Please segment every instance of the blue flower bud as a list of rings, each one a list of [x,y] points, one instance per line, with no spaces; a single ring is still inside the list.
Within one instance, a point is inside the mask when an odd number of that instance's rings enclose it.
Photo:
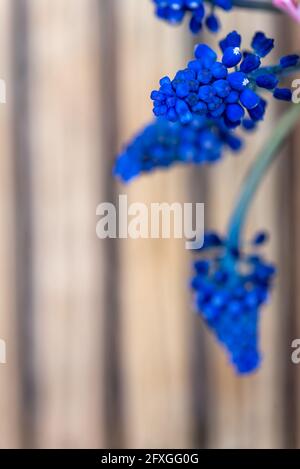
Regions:
[[[167,113],[167,119],[171,122],[176,122],[178,119],[177,114],[174,108],[170,108]]]
[[[222,51],[223,53],[229,47],[240,47],[241,43],[241,36],[235,31],[233,31],[227,35],[223,40],[221,40],[219,44]]]
[[[217,59],[217,55],[210,47],[205,44],[200,44],[195,47],[195,56],[205,68],[210,68],[216,60]]]
[[[151,99],[154,101],[164,101],[165,99],[165,95],[159,91],[154,90],[154,91],[151,92]]]
[[[223,79],[227,77],[228,72],[226,67],[220,62],[215,62],[212,67],[211,70],[211,72],[214,78],[219,79]]]
[[[267,241],[269,237],[268,233],[261,231],[263,232],[258,232],[253,239],[252,242],[253,245],[259,245],[263,244]]]
[[[277,77],[273,74],[262,74],[264,75],[259,75],[256,79],[256,84],[260,87],[271,90],[275,88],[277,85],[279,81]]]
[[[205,69],[203,69],[199,71],[197,75],[197,80],[202,84],[206,84],[210,83],[212,77],[212,73],[211,70]]]
[[[240,51],[239,47],[228,47],[224,52],[222,59],[222,63],[227,67],[230,68],[236,66],[240,61],[242,57],[241,51]]]
[[[209,262],[206,260],[197,260],[194,264],[195,269],[198,274],[202,274],[206,275],[208,273],[209,267]]]
[[[298,62],[299,58],[299,55],[293,54],[292,55],[288,55],[281,57],[280,62],[281,67],[284,68],[295,66]]]
[[[241,123],[241,120],[233,121],[229,119],[226,114],[223,115],[224,123],[229,130],[234,129],[238,127]]]
[[[243,128],[248,131],[250,131],[254,129],[255,129],[256,125],[255,121],[254,121],[251,119],[245,118],[244,120],[243,118],[242,124]]]
[[[258,105],[252,109],[249,109],[248,112],[252,120],[256,121],[263,120],[267,103],[264,99],[260,98],[260,101]]]
[[[173,97],[168,97],[166,100],[166,105],[170,108],[174,107],[176,104],[177,99],[174,95]]]
[[[211,116],[217,118],[217,117],[221,117],[223,114],[225,110],[225,104],[221,103],[223,104],[221,104],[213,110],[210,111]]]
[[[171,79],[167,76],[164,77],[159,80],[160,86],[167,85],[171,85]]]
[[[220,24],[218,19],[217,18],[214,14],[212,14],[206,17],[205,23],[208,29],[213,32],[217,32],[220,28]]]
[[[234,151],[239,151],[242,147],[243,143],[241,139],[231,132],[228,132],[228,133],[226,137],[226,142],[229,147]]]
[[[193,112],[200,115],[205,115],[207,112],[207,106],[203,101],[199,101],[197,104],[192,107]]]
[[[221,98],[217,96],[213,96],[208,104],[208,108],[210,111],[214,111],[219,108],[222,104],[222,100]]]
[[[206,102],[210,102],[211,100],[215,95],[216,94],[215,91],[212,86],[208,85],[202,85],[204,86],[200,86],[198,93],[199,98],[204,101]]]
[[[187,7],[193,10],[194,9],[196,9],[203,5],[203,0],[185,0],[185,3]]]
[[[178,10],[170,8],[166,9],[167,8],[157,8],[156,12],[157,16],[161,18],[166,20],[172,24],[180,24],[183,19],[185,14],[185,10]]]
[[[214,0],[214,4],[218,6],[223,9],[223,10],[228,11],[232,9],[232,0]]]
[[[188,105],[183,100],[177,99],[176,104],[176,112],[177,112],[179,116],[183,115],[187,112],[189,111]]]
[[[195,71],[196,73],[200,71],[201,69],[202,71],[202,66],[200,62],[198,61],[200,60],[192,60],[188,62],[188,69],[191,70]]]
[[[189,27],[191,31],[193,34],[197,34],[201,31],[202,27],[202,19],[200,20],[196,17],[198,16],[193,15],[191,18],[189,25]]]
[[[261,62],[259,56],[255,54],[250,53],[246,55],[246,56],[243,60],[240,66],[240,70],[245,73],[249,73],[259,68],[261,64]]]
[[[249,82],[249,81],[246,75],[242,72],[238,71],[239,72],[233,72],[228,75],[227,79],[230,85],[234,90],[241,91],[246,87]]]
[[[185,100],[186,102],[191,108],[197,104],[199,100],[198,95],[195,93],[190,93],[186,98]]]
[[[239,101],[239,93],[237,91],[233,90],[232,90],[226,98],[225,101],[227,103],[235,103]]]
[[[206,231],[204,235],[204,241],[203,245],[202,250],[205,249],[213,248],[223,246],[224,243],[222,237],[217,233],[213,231]]]
[[[291,101],[292,97],[292,93],[290,89],[286,88],[275,88],[273,95],[276,99],[281,100],[287,101]]]
[[[169,7],[175,10],[181,10],[184,5],[185,1],[183,0],[169,0]]]
[[[183,83],[178,85],[177,84],[176,91],[176,95],[180,98],[185,98],[189,93],[189,87],[187,83]]]
[[[251,45],[256,54],[261,57],[264,57],[269,54],[269,52],[273,49],[274,45],[274,40],[266,37],[266,35],[262,32],[257,32],[253,37]]]
[[[165,115],[167,112],[167,107],[163,105],[158,105],[154,107],[153,112],[157,117]]]
[[[238,104],[228,104],[226,107],[226,115],[229,120],[233,122],[237,122],[241,120],[243,117],[245,112],[243,108]]]
[[[260,101],[260,98],[256,93],[249,89],[244,89],[246,90],[243,90],[240,96],[240,100],[244,107],[248,109],[252,109],[258,105]]]
[[[228,96],[231,90],[231,89],[230,85],[228,81],[223,79],[221,79],[216,81],[215,81],[212,86],[218,96],[224,98]]]
[[[193,15],[199,20],[203,18],[205,14],[205,8],[204,10],[203,0],[201,1],[198,0],[198,4],[197,8],[196,5],[195,1],[192,9],[193,11]]]

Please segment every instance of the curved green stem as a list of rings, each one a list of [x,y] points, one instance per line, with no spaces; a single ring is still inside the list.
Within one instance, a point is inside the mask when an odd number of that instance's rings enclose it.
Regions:
[[[259,10],[270,11],[276,13],[283,13],[279,9],[274,6],[270,1],[266,0],[232,0],[232,4],[237,7],[239,8],[254,9]],[[208,3],[214,3],[213,0],[204,0]]]
[[[267,172],[268,168],[275,159],[279,152],[280,148],[300,117],[300,104],[291,104],[289,109],[279,121],[272,133],[255,160],[246,177],[239,197],[230,221],[228,233],[228,243],[231,248],[238,248],[242,231],[249,207],[252,201],[258,187]]]
[[[263,75],[269,73],[275,74],[278,77],[284,77],[292,74],[300,70],[300,63],[296,65],[291,67],[283,68],[279,65],[264,66],[255,71],[250,74],[251,78],[256,78],[261,75]]]

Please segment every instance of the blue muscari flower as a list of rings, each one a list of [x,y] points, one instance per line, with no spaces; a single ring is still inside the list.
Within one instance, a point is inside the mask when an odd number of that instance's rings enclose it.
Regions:
[[[205,115],[208,119],[221,117],[229,128],[234,128],[240,125],[246,111],[249,118],[255,122],[263,119],[267,103],[257,94],[257,89],[262,88],[273,90],[277,87],[279,81],[273,71],[282,69],[281,65],[274,67],[261,67],[261,59],[272,49],[274,40],[268,38],[262,33],[256,33],[252,42],[254,50],[251,52],[241,53],[241,36],[234,30],[219,42],[223,55],[220,62],[215,51],[205,44],[198,44],[195,49],[195,58],[189,62],[186,69],[178,71],[172,81],[169,77],[164,77],[160,82],[160,87],[158,91],[152,91],[151,98],[154,103],[153,113],[157,116],[163,116],[172,121],[178,121],[182,124],[189,124],[195,115]],[[275,91],[274,97],[280,99],[287,99],[287,93],[282,91]]]
[[[248,118],[244,118],[246,119],[243,119],[242,124],[243,128],[248,131],[254,130],[256,127],[256,122],[251,119]]]
[[[260,98],[259,104],[254,108],[248,110],[250,118],[255,122],[262,120],[264,116],[267,103],[263,98]]]
[[[221,119],[217,119],[208,121],[205,117],[195,117],[189,125],[183,126],[178,122],[173,123],[163,118],[157,119],[145,127],[121,153],[117,158],[114,169],[114,175],[118,177],[125,182],[129,181],[141,173],[149,172],[156,168],[165,168],[170,166],[175,163],[192,163],[196,164],[207,163],[212,163],[220,159],[225,148],[228,148],[235,152],[241,149],[242,144],[242,140],[225,126]]]
[[[220,28],[220,23],[218,19],[215,14],[213,14],[213,13],[206,17],[205,23],[208,29],[212,32],[218,32]]]
[[[221,40],[219,44],[222,51],[224,53],[226,49],[230,47],[234,48],[236,47],[240,48],[241,42],[241,36],[235,31],[230,32],[225,38]]]
[[[236,122],[240,122],[240,121],[244,115],[244,111],[245,112],[242,106],[238,104],[234,103],[235,104],[228,104],[226,108],[226,116],[229,120],[230,121],[234,123]]]
[[[242,104],[246,109],[250,109],[250,110],[256,107],[259,103],[260,99],[258,95],[250,89],[247,88],[243,90],[240,95],[240,100]]]
[[[223,246],[224,242],[221,236],[217,233],[213,231],[206,231],[204,235],[204,240],[203,245],[201,249],[203,250],[206,249],[214,248],[218,247]]]
[[[190,18],[190,22],[189,26],[192,33],[197,34],[202,28],[203,21],[205,17],[205,13],[204,0],[153,0],[156,7],[156,15],[160,18],[172,24],[180,24],[187,14]],[[217,32],[220,26],[219,21],[214,12],[208,15],[205,20],[205,23],[208,29],[212,32]],[[232,0],[213,0],[211,7],[214,11],[216,6],[226,11],[229,11],[232,7]]]
[[[276,99],[281,100],[287,101],[291,101],[292,97],[292,93],[290,89],[286,88],[275,88],[273,95]]]
[[[261,355],[259,349],[259,320],[261,307],[267,301],[275,271],[275,266],[265,262],[261,256],[246,253],[235,250],[230,250],[225,240],[215,234],[216,240],[209,241],[212,235],[207,233],[208,242],[204,246],[203,257],[194,263],[194,274],[191,284],[195,294],[195,308],[201,315],[208,326],[227,351],[231,362],[239,375],[254,371],[259,365],[261,361]]]
[[[261,63],[260,58],[258,55],[251,53],[250,53],[246,55],[246,56],[243,60],[240,66],[240,70],[244,73],[246,74],[251,72],[259,68]]]
[[[231,10],[233,5],[232,4],[232,0],[214,0],[214,5],[218,6],[224,10],[227,11]]]
[[[280,66],[283,68],[291,67],[297,65],[298,62],[300,57],[298,56],[300,55],[292,54],[290,55],[288,55],[281,57],[280,62]]]
[[[227,47],[224,52],[222,59],[222,63],[228,68],[231,68],[237,65],[241,61],[242,55],[239,47],[235,46],[237,47]]]
[[[257,77],[256,80],[256,84],[260,87],[267,89],[272,90],[276,87],[279,81],[277,77],[274,74],[270,73],[262,74]]]
[[[254,36],[252,41],[251,46],[255,53],[260,57],[264,57],[270,53],[274,46],[274,40],[266,37],[266,35],[262,32],[257,32]]]
[[[257,232],[253,239],[252,242],[253,245],[261,245],[265,243],[268,239],[269,237],[268,233],[264,231]]]

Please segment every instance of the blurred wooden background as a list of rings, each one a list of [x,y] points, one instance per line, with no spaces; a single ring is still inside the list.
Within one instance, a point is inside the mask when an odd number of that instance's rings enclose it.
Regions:
[[[300,260],[297,250],[299,189],[299,138],[295,135],[270,173],[254,204],[248,225],[249,235],[257,228],[266,228],[273,233],[267,256],[279,264],[280,271],[271,304],[263,311],[262,332],[263,366],[257,374],[246,378],[236,378],[223,353],[192,310],[188,281],[191,269],[191,257],[180,240],[99,241],[96,236],[96,206],[102,201],[116,201],[119,193],[127,193],[130,201],[200,201],[206,204],[206,225],[223,231],[245,171],[284,105],[273,106],[259,133],[249,139],[249,149],[237,157],[229,155],[215,168],[176,168],[141,178],[127,188],[118,184],[110,177],[114,156],[124,143],[151,118],[150,92],[164,74],[171,74],[184,65],[192,52],[192,40],[186,26],[173,28],[155,19],[151,0],[0,0],[0,77],[7,83],[7,105],[0,105],[0,135],[2,148],[0,162],[0,335],[7,343],[7,365],[0,365],[0,447],[70,448],[91,447],[214,447],[255,448],[297,447],[300,443],[298,394],[300,369],[290,363],[291,340],[300,336],[298,279]],[[241,29],[247,42],[258,28],[276,37],[280,46],[272,56],[296,47],[300,36],[289,19],[262,13],[251,13],[239,10],[222,16],[224,34],[234,28]]]

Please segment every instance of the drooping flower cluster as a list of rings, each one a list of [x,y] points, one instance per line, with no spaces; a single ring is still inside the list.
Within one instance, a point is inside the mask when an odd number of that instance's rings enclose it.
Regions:
[[[258,32],[254,35],[251,46],[252,52],[242,52],[240,48],[241,44],[241,36],[234,30],[219,42],[223,53],[221,61],[217,61],[217,55],[207,44],[199,44],[195,49],[195,60],[190,61],[186,69],[178,72],[173,80],[168,77],[161,78],[159,90],[151,92],[151,98],[154,103],[153,113],[157,116],[163,116],[173,122],[179,121],[183,124],[190,123],[195,115],[204,115],[208,118],[221,118],[229,128],[234,128],[242,124],[247,112],[249,120],[256,122],[263,119],[267,102],[257,93],[257,88],[271,90],[275,98],[288,101],[292,100],[290,89],[278,87],[280,73],[287,67],[294,66],[299,60],[299,56],[295,55],[281,57],[280,64],[273,67],[261,67],[261,59],[269,53],[274,46],[274,40],[266,37],[264,33]]]
[[[216,233],[207,233],[205,237],[204,252],[208,253],[207,257],[196,261],[194,265],[195,274],[191,284],[195,294],[195,306],[217,338],[225,347],[229,354],[231,362],[239,374],[248,373],[255,370],[259,366],[261,359],[259,348],[259,326],[260,308],[267,301],[269,292],[275,272],[274,266],[265,262],[259,255],[241,253],[226,246],[226,240],[221,239]],[[257,245],[262,243],[267,239],[264,234],[259,233],[255,238],[253,244]]]
[[[189,26],[192,33],[197,34],[202,28],[204,22],[208,29],[212,32],[217,32],[221,26],[218,18],[215,13],[215,7],[219,7],[223,10],[228,11],[232,9],[232,0],[211,0],[210,13],[206,15],[204,0],[153,0],[156,6],[156,15],[160,18],[172,24],[180,24],[187,14],[190,18]]]
[[[125,183],[141,173],[149,172],[158,167],[162,168],[167,167],[175,163],[193,163],[198,164],[206,162],[213,163],[221,158],[223,150],[227,147],[234,151],[238,151],[242,145],[242,141],[234,132],[230,130],[219,120],[208,120],[204,117],[199,116],[193,119],[191,123],[186,126],[182,126],[179,122],[173,123],[163,118],[156,119],[142,130],[124,150],[117,158],[114,170],[114,174],[119,177]]]

